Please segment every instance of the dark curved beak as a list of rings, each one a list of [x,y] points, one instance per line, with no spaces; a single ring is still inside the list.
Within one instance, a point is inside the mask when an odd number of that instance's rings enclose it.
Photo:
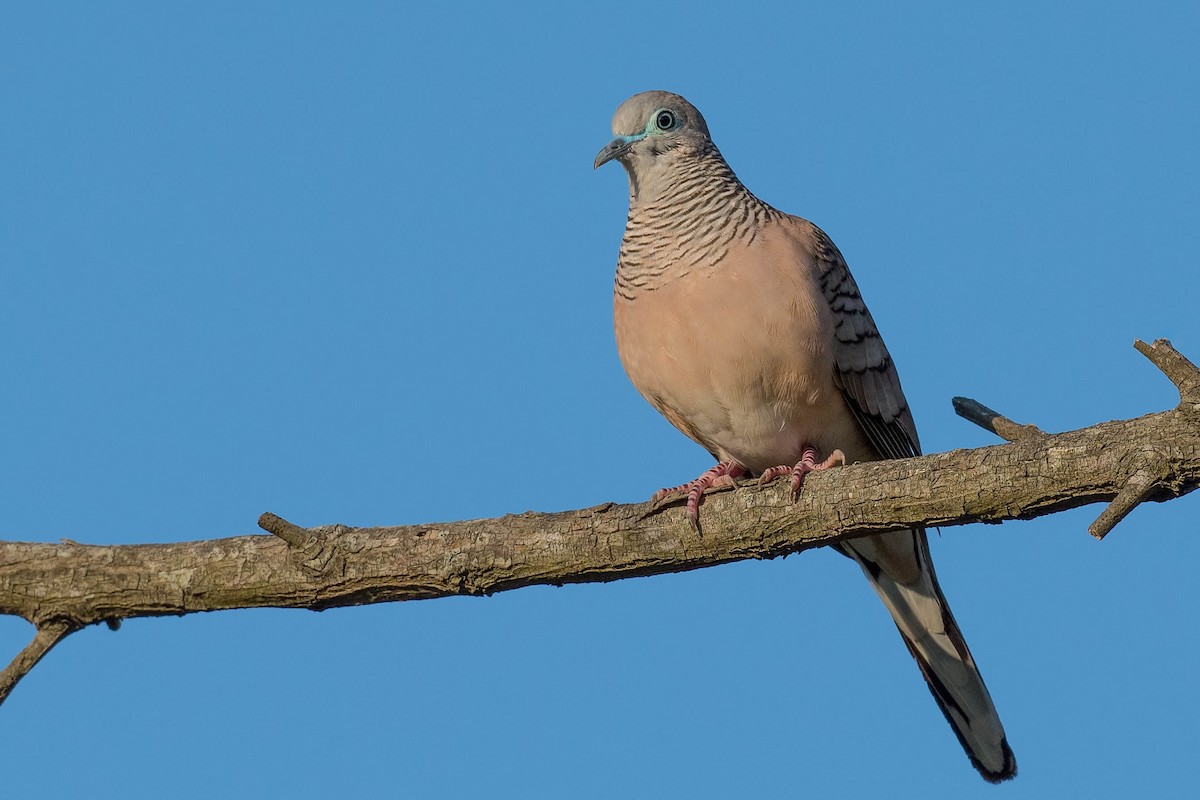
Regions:
[[[622,136],[615,139],[600,150],[595,159],[594,165],[594,169],[615,158],[618,158],[627,152],[633,143]]]

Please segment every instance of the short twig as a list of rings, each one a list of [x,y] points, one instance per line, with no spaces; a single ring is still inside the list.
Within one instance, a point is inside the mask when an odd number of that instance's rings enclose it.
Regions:
[[[954,397],[951,402],[958,415],[978,425],[1008,441],[1014,442],[1047,435],[1034,425],[1016,423],[977,401],[963,397]]]
[[[13,660],[4,670],[0,671],[0,703],[3,703],[11,692],[20,681],[41,659],[45,654],[64,638],[79,628],[68,623],[59,621],[40,625],[33,639]]]
[[[1190,403],[1200,403],[1200,370],[1188,359],[1176,350],[1168,339],[1157,339],[1151,345],[1137,339],[1133,346],[1165,374],[1179,390],[1183,402]]]
[[[298,548],[306,546],[311,540],[312,535],[308,530],[289,522],[270,512],[265,512],[259,517],[258,524],[260,528],[284,540],[289,546]]]
[[[1152,495],[1158,486],[1158,482],[1150,469],[1143,467],[1133,473],[1119,493],[1088,529],[1090,534],[1097,539],[1101,540],[1126,516],[1138,505]]]

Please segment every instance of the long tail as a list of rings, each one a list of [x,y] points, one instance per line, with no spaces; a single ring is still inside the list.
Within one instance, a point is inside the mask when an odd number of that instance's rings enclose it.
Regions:
[[[927,539],[924,530],[912,530],[844,541],[839,548],[858,563],[891,614],[909,650],[917,662],[937,703],[958,737],[971,762],[986,780],[996,783],[1015,777],[1017,766],[992,700],[938,584],[929,553]]]

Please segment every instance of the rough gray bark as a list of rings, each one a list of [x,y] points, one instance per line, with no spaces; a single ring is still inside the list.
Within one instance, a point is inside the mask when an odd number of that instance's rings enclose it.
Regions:
[[[35,638],[0,675],[0,703],[47,651],[73,631],[102,621],[115,628],[125,618],[256,607],[322,608],[466,594],[478,595],[533,585],[602,581],[694,569],[747,558],[771,558],[848,538],[915,526],[949,526],[1035,517],[1095,502],[1112,501],[1090,529],[1100,539],[1139,502],[1179,497],[1200,485],[1200,371],[1163,339],[1135,345],[1180,388],[1181,402],[1174,410],[1053,435],[1008,420],[972,401],[956,398],[958,413],[1009,440],[1008,444],[893,461],[857,464],[810,475],[799,502],[791,503],[786,480],[762,488],[750,483],[708,496],[703,509],[704,532],[698,538],[689,527],[682,509],[608,503],[588,509],[550,514],[530,512],[500,518],[399,527],[351,528],[339,525],[305,529],[265,513],[258,524],[272,534],[179,543],[121,546],[0,542],[0,613],[21,616],[38,627]]]

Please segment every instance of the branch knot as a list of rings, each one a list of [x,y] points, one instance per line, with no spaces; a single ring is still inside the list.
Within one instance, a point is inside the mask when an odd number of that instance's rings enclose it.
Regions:
[[[307,529],[296,525],[270,512],[266,512],[260,516],[258,523],[260,527],[284,540],[288,545],[288,561],[313,576],[342,575],[345,571],[345,557],[341,545],[341,536],[348,528],[342,524],[323,529]]]

